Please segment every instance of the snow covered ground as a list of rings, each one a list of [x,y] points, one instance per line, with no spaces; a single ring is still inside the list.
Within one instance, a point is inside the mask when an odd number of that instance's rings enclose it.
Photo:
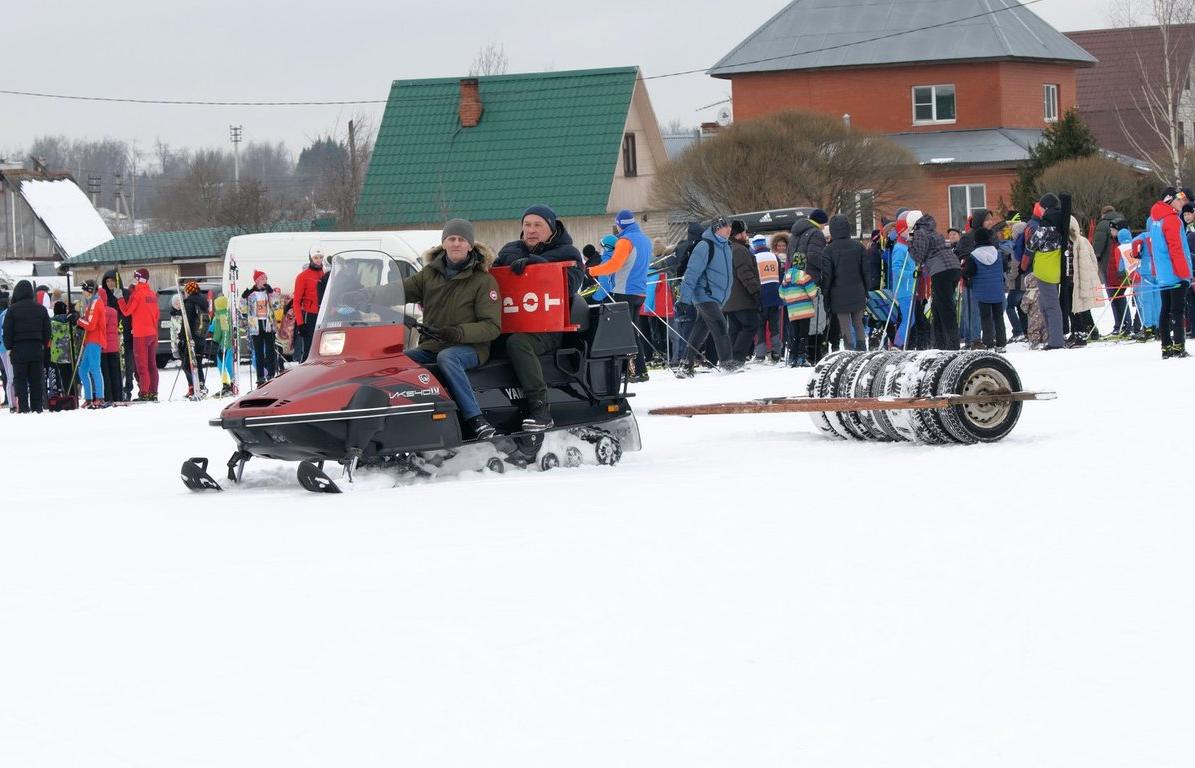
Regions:
[[[375,474],[341,497],[299,491],[291,467],[250,463],[247,487],[219,495],[191,495],[177,480],[182,458],[207,454],[220,471],[233,444],[207,423],[219,403],[175,403],[31,417],[0,416],[0,477],[0,765],[25,767],[192,766],[942,766],[1189,766],[1195,763],[1195,522],[1191,516],[1187,441],[1195,362],[1159,360],[1157,346],[1093,346],[1085,350],[1012,354],[1027,388],[1057,390],[1058,401],[1026,404],[1019,428],[1002,444],[966,447],[858,444],[825,440],[804,415],[677,418],[645,416],[651,406],[801,393],[808,373],[767,368],[738,376],[652,381],[638,389],[644,449],[618,466],[471,476],[399,488]]]

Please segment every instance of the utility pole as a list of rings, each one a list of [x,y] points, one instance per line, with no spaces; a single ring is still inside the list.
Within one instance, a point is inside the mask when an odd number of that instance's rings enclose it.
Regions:
[[[124,190],[123,175],[120,173],[115,173],[115,187],[114,202],[118,225],[123,211],[124,215],[128,218],[128,205],[124,195]]]
[[[238,125],[234,126],[230,126],[230,139],[234,148],[234,182],[235,188],[239,190],[239,145],[242,140],[242,126]]]
[[[353,201],[351,204],[353,207],[352,211],[344,211],[348,220],[345,225],[352,225],[355,218],[355,202],[359,189],[358,182],[358,172],[357,153],[355,139],[355,127],[353,119],[348,121],[348,138],[350,158],[350,175],[351,187],[349,199]]]

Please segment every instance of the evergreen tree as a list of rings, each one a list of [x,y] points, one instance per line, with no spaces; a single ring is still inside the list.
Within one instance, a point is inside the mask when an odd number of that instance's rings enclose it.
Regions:
[[[1030,158],[1020,170],[1012,189],[1013,204],[1015,208],[1025,214],[1029,213],[1037,199],[1036,187],[1038,179],[1046,169],[1064,160],[1086,157],[1098,154],[1099,148],[1093,134],[1074,109],[1069,109],[1059,121],[1047,127],[1041,140],[1030,151]],[[1067,190],[1054,190],[1060,193]]]

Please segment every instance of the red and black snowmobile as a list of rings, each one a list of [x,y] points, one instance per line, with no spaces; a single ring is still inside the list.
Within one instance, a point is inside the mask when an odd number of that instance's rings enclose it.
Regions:
[[[549,388],[549,405],[556,427],[541,433],[519,432],[524,413],[520,388],[509,361],[500,355],[468,373],[485,418],[503,434],[485,441],[464,440],[456,405],[434,365],[419,365],[402,353],[422,325],[412,320],[412,305],[354,307],[345,297],[367,288],[401,283],[413,268],[381,251],[354,250],[335,254],[310,353],[306,361],[228,405],[211,424],[227,430],[238,446],[227,463],[229,481],[239,482],[247,460],[254,457],[300,462],[297,476],[304,489],[339,493],[340,487],[322,470],[327,462],[340,463],[348,480],[359,466],[383,466],[418,477],[485,469],[501,472],[508,466],[548,468],[588,463],[615,464],[624,452],[640,449],[638,429],[626,391],[627,362],[636,352],[635,332],[626,304],[589,305],[569,292],[561,264],[534,265],[517,277],[505,269],[493,269],[503,294],[503,332],[555,329],[564,332],[561,348],[540,358]],[[207,459],[193,457],[182,464],[182,480],[191,490],[223,490],[207,472]]]

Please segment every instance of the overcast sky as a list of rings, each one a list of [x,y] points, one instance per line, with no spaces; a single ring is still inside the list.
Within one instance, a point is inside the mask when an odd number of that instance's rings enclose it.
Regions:
[[[6,46],[0,89],[116,97],[216,100],[384,100],[393,79],[464,75],[477,51],[492,40],[504,44],[512,72],[639,65],[648,76],[709,66],[786,4],[783,0],[693,0],[684,3],[649,0],[557,0],[331,3],[312,0],[204,0],[195,3],[154,0],[41,0],[6,4],[0,16]],[[361,111],[380,119],[381,107],[218,107],[105,104],[0,95],[0,156],[26,148],[35,137],[49,133],[78,138],[120,138],[149,151],[157,137],[173,146],[227,146],[229,124],[243,124],[245,140],[282,140],[296,153],[310,139]],[[675,118],[692,125],[715,118],[716,109],[696,109],[729,96],[729,83],[698,74],[649,81],[649,92],[661,123]],[[1031,9],[1062,31],[1106,27],[1108,0],[1040,0]]]

